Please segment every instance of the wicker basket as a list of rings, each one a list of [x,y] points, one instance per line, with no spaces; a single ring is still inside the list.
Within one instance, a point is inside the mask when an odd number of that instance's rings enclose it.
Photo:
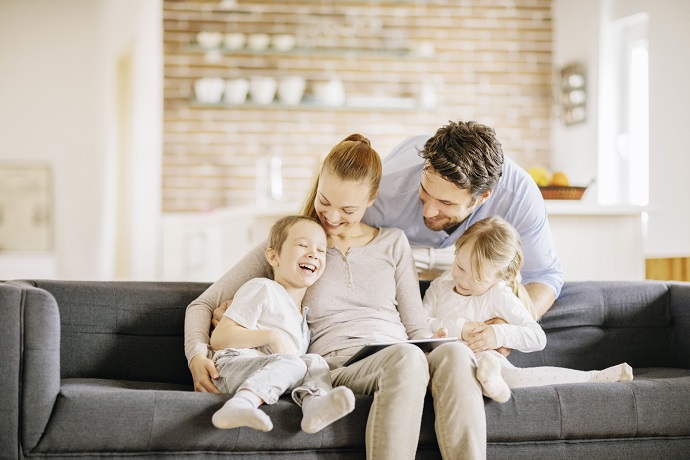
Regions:
[[[580,200],[582,197],[587,187],[581,186],[540,186],[539,188],[544,199],[553,200]]]

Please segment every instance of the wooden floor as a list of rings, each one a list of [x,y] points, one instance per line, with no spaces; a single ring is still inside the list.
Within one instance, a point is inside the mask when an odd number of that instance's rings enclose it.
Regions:
[[[690,281],[690,257],[684,258],[660,258],[646,259],[646,278],[656,280]]]

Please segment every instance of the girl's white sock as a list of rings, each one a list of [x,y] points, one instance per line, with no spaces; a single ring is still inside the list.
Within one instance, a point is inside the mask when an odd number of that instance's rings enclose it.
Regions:
[[[355,403],[355,398],[353,393],[349,388],[341,386],[335,388],[324,396],[310,396],[304,399],[302,406],[303,418],[301,424],[302,430],[307,433],[315,433],[321,430],[335,421],[350,413],[354,409]]]
[[[213,425],[217,428],[224,429],[229,429],[243,426],[266,432],[271,430],[273,426],[271,421],[267,414],[257,408],[263,401],[255,394],[247,390],[240,390],[229,400],[213,415],[212,420]]]
[[[482,387],[483,394],[491,399],[501,403],[509,400],[511,395],[511,391],[501,374],[501,365],[497,358],[490,354],[485,354],[479,361],[477,366],[476,377]]]
[[[633,380],[633,368],[626,363],[622,363],[599,371],[591,371],[591,382],[627,382]]]

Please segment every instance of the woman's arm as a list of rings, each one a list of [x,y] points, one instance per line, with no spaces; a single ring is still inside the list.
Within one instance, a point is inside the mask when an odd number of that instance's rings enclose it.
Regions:
[[[272,278],[270,266],[266,260],[264,254],[268,242],[264,241],[258,245],[238,263],[213,284],[187,307],[185,315],[184,340],[185,352],[193,379],[195,391],[219,392],[211,380],[219,377],[215,366],[209,357],[210,329],[213,310],[226,300],[233,298],[237,290],[248,280],[257,277],[265,277]]]

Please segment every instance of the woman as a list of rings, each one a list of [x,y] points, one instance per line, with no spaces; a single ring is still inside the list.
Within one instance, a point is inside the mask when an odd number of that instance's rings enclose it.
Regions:
[[[444,344],[427,355],[414,345],[404,344],[392,346],[346,367],[341,365],[366,343],[432,337],[422,304],[415,267],[408,242],[403,232],[397,229],[369,227],[361,222],[362,217],[377,195],[381,178],[381,160],[366,138],[355,133],[334,147],[324,161],[302,213],[316,218],[323,226],[328,237],[327,265],[324,274],[307,292],[303,304],[310,306],[309,325],[313,335],[309,352],[322,354],[330,364],[332,384],[346,386],[356,393],[375,395],[366,427],[366,450],[368,459],[413,459],[417,448],[423,405],[429,382],[434,400],[437,439],[443,458],[484,458],[486,451],[486,424],[481,389],[475,378],[471,352],[459,343]],[[209,377],[217,378],[217,371],[208,357],[208,332],[213,310],[232,297],[239,286],[251,278],[270,276],[270,267],[263,256],[265,243],[256,248],[188,307],[185,322],[185,349],[197,391],[213,391],[214,386]]]

